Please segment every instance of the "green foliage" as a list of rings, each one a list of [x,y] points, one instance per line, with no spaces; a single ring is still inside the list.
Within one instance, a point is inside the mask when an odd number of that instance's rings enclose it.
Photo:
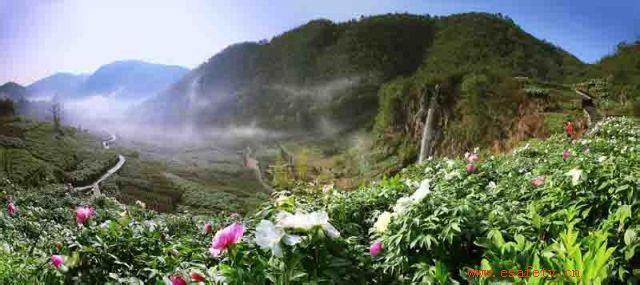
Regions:
[[[459,283],[484,284],[497,281],[542,284],[558,282],[637,282],[633,272],[638,261],[639,200],[636,194],[640,175],[639,124],[629,119],[619,118],[602,121],[584,138],[572,142],[563,136],[554,136],[546,141],[532,141],[508,155],[481,158],[474,173],[465,171],[466,162],[459,160],[432,160],[405,169],[395,176],[346,192],[300,184],[289,192],[276,192],[274,202],[264,204],[256,214],[241,219],[246,228],[244,239],[213,259],[206,250],[212,237],[201,232],[204,222],[212,222],[214,231],[238,220],[237,216],[215,215],[211,217],[161,214],[135,206],[126,207],[111,198],[86,199],[72,195],[55,185],[27,190],[5,178],[0,179],[2,194],[18,206],[18,214],[12,217],[4,211],[0,214],[0,262],[0,279],[9,283],[101,283],[110,282],[161,283],[177,273],[187,279],[189,273],[198,272],[214,283],[243,284],[356,283]],[[97,213],[83,226],[76,225],[72,212],[77,205],[93,205]],[[553,278],[523,275],[525,269],[543,269],[558,272]],[[382,251],[374,258],[365,252],[374,239],[382,242]],[[49,261],[51,253],[64,256],[64,266],[57,270]],[[294,213],[313,213],[303,218],[284,221],[283,211]],[[271,222],[273,235],[259,234],[257,225]],[[471,268],[492,271],[496,276],[469,276]],[[257,243],[257,237],[276,240],[267,247]],[[533,185],[532,178],[544,176],[542,185]],[[562,158],[563,150],[569,150],[572,156]],[[274,246],[281,248],[281,254],[275,254]]]

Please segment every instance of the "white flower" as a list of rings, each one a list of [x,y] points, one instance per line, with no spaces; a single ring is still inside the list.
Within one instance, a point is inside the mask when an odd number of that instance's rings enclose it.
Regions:
[[[446,180],[450,180],[456,177],[460,177],[460,173],[457,169],[455,170],[454,170],[445,174],[444,179]]]
[[[598,163],[600,163],[604,162],[607,158],[606,156],[600,156],[598,159]]]
[[[399,214],[403,214],[407,209],[413,202],[413,199],[409,197],[403,197],[399,199],[398,199],[396,203],[393,208],[394,213]]]
[[[299,213],[293,214],[286,212],[282,212],[277,215],[277,226],[284,228],[289,228],[303,230],[307,231],[319,225],[330,238],[336,238],[340,236],[340,233],[329,222],[328,214],[324,211],[317,211],[312,213]]]
[[[148,227],[149,231],[155,231],[157,227],[157,224],[155,222],[151,221],[145,221],[144,224]]]
[[[374,230],[378,233],[384,233],[387,229],[393,215],[389,212],[385,211],[378,216],[377,221],[373,224]]]
[[[105,228],[109,227],[110,223],[111,225],[111,220],[107,220],[105,221],[98,226],[101,228]]]
[[[577,168],[575,168],[564,174],[567,176],[571,176],[572,181],[572,185],[575,186],[579,184],[580,183],[580,179],[583,171]]]
[[[490,181],[488,185],[487,186],[488,189],[492,190],[496,188],[497,186],[497,185],[494,181]]]
[[[417,182],[414,182],[414,181],[410,179],[406,179],[405,181],[404,179],[404,184],[409,188],[413,188],[417,186]]]
[[[302,237],[295,235],[285,234],[285,236],[283,238],[284,243],[291,246],[299,243],[302,241]]]
[[[280,243],[281,240],[285,234],[283,229],[277,227],[270,221],[266,220],[262,220],[256,227],[255,236],[255,241],[257,245],[264,249],[270,249],[275,256],[280,257],[283,255],[282,250]]]
[[[139,200],[136,200],[135,204],[141,208],[146,208],[146,204],[143,202]]]
[[[426,179],[421,182],[421,183],[418,189],[413,193],[411,197],[413,201],[417,203],[423,200],[430,192],[430,179]]]
[[[332,191],[334,188],[334,184],[332,183],[333,184],[328,184],[323,186],[322,191],[325,193]]]

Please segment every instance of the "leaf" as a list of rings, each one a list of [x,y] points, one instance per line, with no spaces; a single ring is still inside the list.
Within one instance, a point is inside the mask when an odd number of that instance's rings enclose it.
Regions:
[[[632,229],[627,229],[624,235],[624,241],[627,246],[631,245],[635,240],[636,236],[636,232]]]

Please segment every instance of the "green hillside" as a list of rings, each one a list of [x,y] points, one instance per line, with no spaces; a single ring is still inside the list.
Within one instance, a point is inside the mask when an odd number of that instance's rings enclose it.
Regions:
[[[0,280],[3,284],[42,283],[48,284],[117,282],[154,284],[178,279],[204,278],[211,284],[305,284],[310,282],[370,284],[453,283],[485,284],[498,281],[534,284],[637,282],[639,216],[637,194],[640,158],[637,142],[640,138],[640,125],[634,119],[618,118],[603,121],[581,139],[571,140],[562,135],[553,136],[546,141],[532,140],[520,146],[512,153],[494,156],[480,155],[479,160],[435,159],[407,168],[395,176],[371,183],[353,192],[342,192],[319,185],[306,185],[289,192],[280,192],[254,215],[242,217],[232,215],[202,216],[159,214],[133,205],[126,207],[110,198],[89,199],[69,194],[59,186],[25,189],[6,179],[0,180],[5,202],[10,198],[18,210],[14,216],[2,210],[0,222],[3,234],[0,238]],[[216,258],[208,251],[213,233],[202,233],[204,222],[213,222],[213,232],[236,221],[246,227],[241,240],[229,241]],[[74,219],[73,208],[82,205],[95,207],[95,213],[81,226]],[[52,254],[63,264],[57,269],[49,259]],[[311,216],[295,218],[285,213],[313,213]],[[531,273],[542,268],[548,272],[544,277]]]
[[[604,79],[609,91],[606,97],[606,110],[612,113],[640,116],[640,41],[633,43],[621,43],[614,54],[605,57],[595,64],[590,71],[590,77],[599,77]]]
[[[371,126],[371,122],[377,111],[379,89],[382,84],[400,76],[416,75],[424,81],[425,73],[461,74],[482,68],[490,70],[499,69],[514,75],[530,76],[546,80],[562,81],[584,66],[577,59],[558,48],[536,39],[523,31],[507,18],[486,14],[472,13],[437,18],[404,14],[395,14],[367,17],[343,23],[335,23],[325,20],[316,20],[267,41],[234,45],[217,54],[146,106],[166,111],[169,116],[161,119],[166,122],[179,122],[179,112],[190,112],[185,118],[203,124],[247,123],[256,122],[261,127],[281,129],[318,127],[320,118],[326,118],[342,128]]]
[[[19,118],[7,117],[0,119],[0,177],[6,178],[20,185],[27,186],[41,186],[53,183],[70,183],[76,186],[82,186],[90,184],[117,161],[117,157],[114,152],[103,150],[99,139],[92,136],[87,133],[71,128],[64,128],[60,131],[56,130],[52,124],[37,122]]]

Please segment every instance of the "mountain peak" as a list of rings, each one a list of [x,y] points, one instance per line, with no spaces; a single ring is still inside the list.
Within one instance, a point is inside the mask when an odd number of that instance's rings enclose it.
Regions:
[[[22,99],[27,95],[27,91],[26,88],[19,84],[14,82],[8,82],[0,86],[0,99],[8,98],[9,99],[16,101],[18,101]]]

